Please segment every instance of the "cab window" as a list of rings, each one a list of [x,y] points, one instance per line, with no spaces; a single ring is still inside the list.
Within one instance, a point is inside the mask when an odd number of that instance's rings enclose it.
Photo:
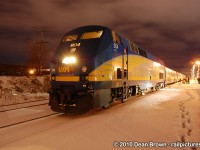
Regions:
[[[133,43],[129,41],[129,45],[131,50],[137,54],[138,54],[138,46]]]
[[[120,44],[121,44],[121,41],[120,36],[113,31],[112,32],[113,42]]]
[[[83,36],[82,34],[81,39],[89,39],[100,38],[103,32],[102,30],[100,31],[89,32],[83,33]]]
[[[139,54],[142,56],[147,58],[147,56],[146,51],[140,48],[139,49]]]
[[[62,41],[63,42],[72,41],[77,40],[78,35],[68,35],[64,37]]]

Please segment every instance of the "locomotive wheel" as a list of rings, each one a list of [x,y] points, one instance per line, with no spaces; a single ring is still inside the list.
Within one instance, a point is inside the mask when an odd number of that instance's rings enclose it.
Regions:
[[[51,95],[51,103],[50,101],[51,110],[57,112],[61,112],[63,111],[59,108],[59,104],[57,100],[55,95]]]
[[[93,96],[91,95],[80,95],[75,101],[77,111],[80,113],[84,113],[89,111],[89,110],[93,108],[94,103]]]

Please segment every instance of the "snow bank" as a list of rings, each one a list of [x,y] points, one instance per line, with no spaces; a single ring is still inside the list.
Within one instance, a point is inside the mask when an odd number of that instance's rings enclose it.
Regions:
[[[49,98],[48,97],[48,93],[47,93],[50,86],[49,83],[49,76],[0,76],[0,106],[13,104],[20,103],[28,101],[40,100]]]

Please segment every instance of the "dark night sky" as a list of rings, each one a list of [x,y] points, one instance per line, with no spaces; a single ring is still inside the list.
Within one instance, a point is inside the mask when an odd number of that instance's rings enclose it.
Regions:
[[[80,0],[1,0],[0,1],[0,63],[26,63],[31,44],[39,42],[40,38],[39,30],[49,30],[45,34],[45,41],[50,42],[44,46],[48,49],[44,56],[46,60],[50,60],[51,55],[57,46],[64,33],[74,28],[85,25],[104,25],[109,27],[121,34],[150,52],[164,61],[167,67],[183,73],[190,73],[192,64],[200,55],[200,1],[198,0],[144,0],[140,1],[136,0]]]

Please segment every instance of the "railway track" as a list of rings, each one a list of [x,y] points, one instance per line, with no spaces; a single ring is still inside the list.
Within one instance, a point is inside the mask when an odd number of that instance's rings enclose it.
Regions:
[[[48,99],[45,99],[41,100],[29,101],[27,102],[17,103],[6,105],[0,105],[0,112],[4,112],[7,111],[19,109],[31,107],[42,105],[48,104]]]
[[[23,107],[12,109],[0,111],[0,114],[7,113],[9,114],[10,113],[14,114],[15,113],[11,111],[17,111],[24,108],[30,109],[28,108],[35,109],[34,107],[44,107],[44,111],[48,111],[45,113],[41,112],[43,113],[32,114],[32,116],[30,117],[23,117],[18,120],[17,118],[16,121],[11,121],[7,123],[1,124],[0,125],[0,129],[1,129],[17,125],[29,122],[40,119],[45,118],[56,115],[61,114],[57,112],[54,112],[50,111],[49,105],[48,107],[46,107],[47,103],[43,103],[43,104],[39,104]],[[90,114],[91,112],[93,113],[98,112],[104,110],[102,109],[94,109],[85,114]],[[73,111],[75,110],[68,110],[70,111],[66,112],[67,114],[72,115],[76,115],[80,114]],[[140,98],[142,96],[135,96],[127,99],[129,102],[132,98],[132,100],[136,100]],[[117,101],[112,104],[113,106],[116,105],[121,104],[121,102],[119,101]],[[27,102],[25,103],[17,103],[20,104],[26,104],[26,103],[30,104],[31,102]],[[149,96],[154,93],[149,93],[148,96]],[[27,111],[22,110],[24,114]],[[4,105],[7,106],[14,106],[12,105]],[[46,100],[39,100],[44,102]],[[32,102],[36,102],[37,101],[32,101]],[[41,105],[45,105],[44,106],[43,106]],[[31,108],[32,107],[34,108]]]
[[[55,115],[59,113],[51,111],[48,105],[48,100],[46,99],[42,100],[36,101],[32,101],[20,103],[8,105],[0,106],[1,110],[0,111],[0,129],[28,122],[43,118],[49,117]]]
[[[36,120],[48,117],[58,114],[60,114],[56,112],[54,113],[45,115],[34,118],[32,118],[22,121],[9,124],[1,126],[0,125],[0,129],[13,126],[18,125],[24,123],[30,122]]]

